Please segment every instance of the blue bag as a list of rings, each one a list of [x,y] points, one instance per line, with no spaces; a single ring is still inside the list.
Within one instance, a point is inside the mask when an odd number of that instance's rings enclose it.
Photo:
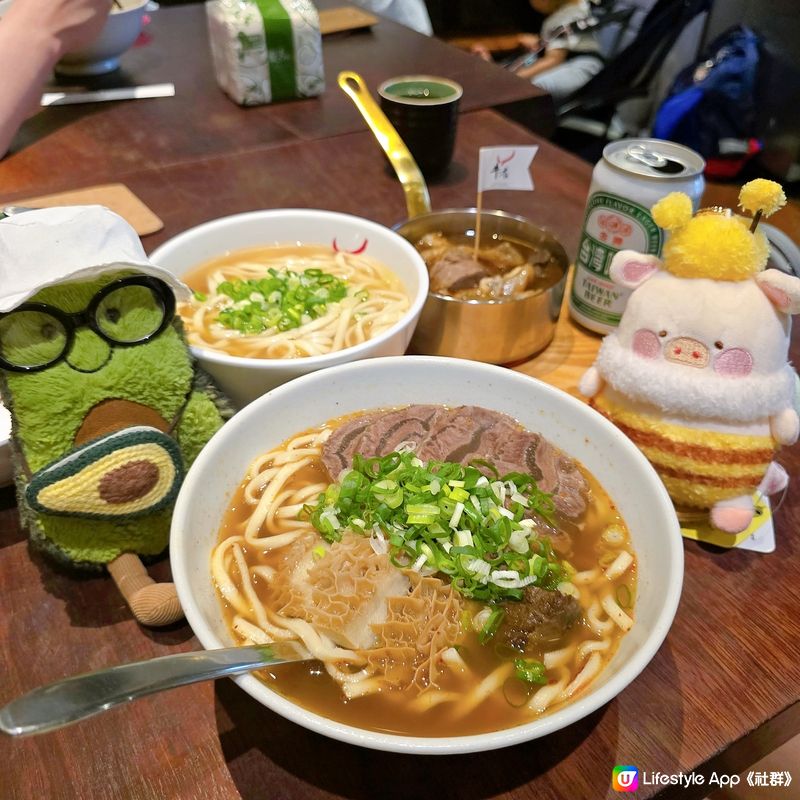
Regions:
[[[658,110],[653,127],[653,136],[685,144],[696,151],[713,164],[716,159],[732,155],[749,155],[761,148],[753,143],[757,133],[756,123],[757,113],[756,93],[759,59],[759,37],[746,26],[735,26],[717,37],[709,46],[700,62],[686,68],[678,75],[668,96]]]

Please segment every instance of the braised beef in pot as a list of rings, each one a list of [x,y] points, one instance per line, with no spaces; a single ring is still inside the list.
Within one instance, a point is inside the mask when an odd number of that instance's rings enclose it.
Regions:
[[[542,292],[554,285],[562,276],[562,268],[547,248],[525,244],[497,235],[489,236],[475,255],[471,236],[463,235],[451,235],[435,232],[424,235],[415,245],[425,261],[429,271],[432,292],[467,300],[498,300],[507,298],[528,296]]]

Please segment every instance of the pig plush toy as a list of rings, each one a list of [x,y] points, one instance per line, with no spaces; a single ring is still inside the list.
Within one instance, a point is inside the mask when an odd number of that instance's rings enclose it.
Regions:
[[[769,250],[765,235],[756,229],[760,216],[772,213],[786,202],[779,184],[758,179],[742,187],[739,206],[755,215],[749,220],[722,208],[704,209],[693,216],[690,198],[673,192],[652,208],[654,220],[670,234],[661,259],[631,251],[618,252],[610,265],[611,280],[633,290],[618,328],[604,339],[594,365],[583,375],[579,390],[638,445],[657,470],[678,508],[709,510],[712,527],[731,534],[746,530],[754,518],[754,491],[771,494],[787,487],[787,472],[773,459],[779,446],[795,443],[800,429],[797,409],[798,377],[788,361],[791,315],[800,312],[800,279],[766,267]]]

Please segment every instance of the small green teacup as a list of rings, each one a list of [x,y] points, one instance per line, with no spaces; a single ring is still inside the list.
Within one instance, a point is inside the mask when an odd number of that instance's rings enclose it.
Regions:
[[[459,84],[447,78],[425,75],[410,75],[396,77],[386,80],[378,88],[381,107],[408,147],[424,175],[430,177],[440,174],[447,168],[452,158],[458,117],[458,104],[464,90]]]

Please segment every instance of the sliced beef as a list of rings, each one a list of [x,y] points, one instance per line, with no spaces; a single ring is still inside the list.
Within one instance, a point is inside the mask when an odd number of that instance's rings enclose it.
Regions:
[[[501,475],[511,472],[519,472],[531,474],[541,490],[553,494],[553,501],[557,510],[569,519],[576,519],[582,515],[586,507],[587,483],[574,461],[565,455],[541,436],[524,430],[506,415],[498,414],[497,422],[483,432],[475,450],[463,459],[463,464],[478,458],[492,463]]]
[[[485,432],[497,424],[509,419],[506,415],[476,406],[461,406],[450,410],[437,419],[437,423],[430,431],[426,439],[422,442],[417,450],[418,457],[424,461],[435,460],[467,463],[476,451]]]
[[[465,254],[454,250],[446,253],[436,261],[429,271],[431,292],[440,293],[450,293],[464,289],[477,287],[481,279],[486,277],[489,273],[485,267]]]
[[[344,468],[350,466],[355,452],[367,457],[385,455],[397,449],[401,443],[413,442],[420,460],[454,461],[465,464],[477,459],[492,463],[501,475],[511,472],[530,473],[544,492],[552,493],[556,510],[569,519],[577,519],[585,511],[588,486],[576,463],[538,434],[525,431],[508,415],[475,406],[462,406],[450,409],[435,405],[414,405],[400,410],[367,415],[350,421],[336,431],[324,445],[322,459],[331,477],[334,481]]]
[[[468,456],[467,461],[478,459],[492,463],[501,475],[511,472],[529,472],[526,462],[528,451],[532,444],[533,434],[521,429],[519,425],[506,415],[498,415],[499,419],[490,427],[484,431],[473,453]]]
[[[527,470],[537,481],[539,488],[546,492],[553,493],[553,501],[557,510],[566,517],[573,519],[581,515],[586,508],[586,496],[588,489],[585,479],[578,469],[576,463],[538,434],[532,434],[534,441],[528,451],[526,460]]]
[[[522,601],[508,601],[503,604],[505,614],[495,637],[495,641],[506,644],[522,652],[530,645],[535,647],[560,640],[581,615],[581,607],[575,598],[556,591],[550,591],[535,587],[526,587]]]
[[[336,429],[324,445],[322,451],[322,461],[331,479],[335,481],[341,472],[352,465],[352,461],[364,432],[378,415],[366,414],[353,419]]]
[[[441,416],[448,413],[446,409],[437,405],[414,405],[403,409],[374,416],[361,439],[355,452],[368,457],[385,455],[396,450],[398,446],[406,442],[412,442],[418,447],[423,440],[429,436],[432,427]]]

